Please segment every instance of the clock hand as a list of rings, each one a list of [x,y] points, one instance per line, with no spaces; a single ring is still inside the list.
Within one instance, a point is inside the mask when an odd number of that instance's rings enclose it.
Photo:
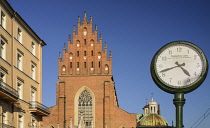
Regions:
[[[169,68],[164,69],[160,71],[160,73],[165,72],[178,67],[186,65],[184,63],[180,65],[179,65]],[[178,63],[178,62],[177,61],[177,63]],[[175,64],[176,64],[176,63],[175,62]]]
[[[177,61],[175,64],[182,69],[182,70],[186,75],[190,76],[189,72],[181,66],[186,66],[185,65],[185,63],[184,63],[180,65]]]

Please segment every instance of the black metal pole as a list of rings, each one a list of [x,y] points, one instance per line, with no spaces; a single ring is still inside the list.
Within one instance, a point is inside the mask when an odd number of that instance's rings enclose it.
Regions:
[[[174,98],[173,102],[176,108],[176,128],[183,128],[183,107],[185,103],[184,94],[185,93],[176,93],[175,95],[174,93]]]

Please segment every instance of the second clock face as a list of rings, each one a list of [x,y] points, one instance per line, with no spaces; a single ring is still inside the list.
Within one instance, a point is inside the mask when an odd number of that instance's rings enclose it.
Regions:
[[[184,88],[192,85],[198,80],[202,73],[203,65],[203,59],[199,51],[193,47],[189,45],[181,44],[176,44],[167,47],[160,51],[156,60],[155,66],[156,74],[157,74],[159,79],[168,86],[174,88]]]

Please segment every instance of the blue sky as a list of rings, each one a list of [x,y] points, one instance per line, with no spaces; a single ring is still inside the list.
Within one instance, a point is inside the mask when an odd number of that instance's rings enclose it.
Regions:
[[[57,67],[58,53],[62,51],[64,42],[67,44],[68,34],[72,34],[73,25],[77,25],[77,19],[79,15],[83,19],[84,10],[87,12],[87,17],[93,16],[93,23],[98,26],[98,32],[103,35],[103,42],[107,42],[108,48],[113,54],[113,74],[120,108],[132,113],[143,113],[142,109],[146,103],[147,98],[149,102],[153,93],[155,101],[161,105],[161,115],[171,124],[173,119],[175,123],[175,107],[173,104],[173,95],[160,90],[154,83],[150,74],[150,63],[155,52],[164,45],[170,42],[178,40],[183,40],[191,42],[197,45],[203,50],[210,62],[210,1],[198,0],[118,0],[114,1],[108,0],[104,1],[88,0],[80,0],[73,1],[69,0],[7,0],[11,5],[31,27],[47,44],[43,49],[43,104],[49,107],[55,105],[55,87],[57,80]],[[210,79],[209,74],[203,84],[196,90],[185,95],[186,101],[184,108],[184,122],[185,128],[190,128],[204,113],[210,106]],[[208,128],[210,125],[210,116],[207,116],[203,122],[197,127],[202,128]]]

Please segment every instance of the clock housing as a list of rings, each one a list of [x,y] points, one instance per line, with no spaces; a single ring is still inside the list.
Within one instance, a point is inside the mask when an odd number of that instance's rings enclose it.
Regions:
[[[190,42],[184,41],[175,41],[165,45],[157,51],[152,60],[150,68],[151,74],[154,81],[158,87],[167,92],[175,94],[176,93],[187,93],[192,91],[199,87],[203,82],[205,79],[207,75],[208,69],[208,63],[205,55],[203,51],[196,45]]]

